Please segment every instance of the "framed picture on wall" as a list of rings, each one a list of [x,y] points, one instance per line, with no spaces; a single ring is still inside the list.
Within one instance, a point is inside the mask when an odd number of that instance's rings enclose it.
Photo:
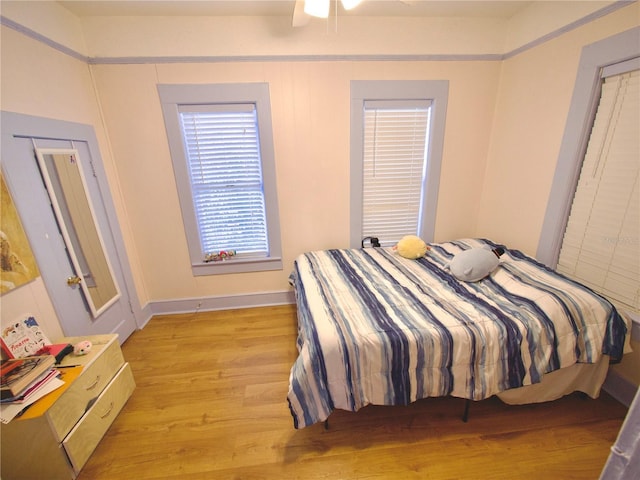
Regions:
[[[21,222],[2,173],[0,172],[0,278],[1,282],[0,293],[5,293],[31,281],[39,276],[39,271],[27,237],[22,226]]]

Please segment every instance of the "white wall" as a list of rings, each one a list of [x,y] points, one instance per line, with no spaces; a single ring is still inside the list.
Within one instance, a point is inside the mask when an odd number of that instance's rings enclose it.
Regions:
[[[228,62],[208,64],[98,65],[93,68],[124,195],[128,200],[128,210],[151,300],[212,295],[227,295],[288,289],[287,280],[294,257],[307,250],[349,246],[349,137],[350,79],[448,79],[450,83],[447,126],[436,232],[440,239],[472,233],[477,214],[477,200],[481,193],[481,182],[476,181],[484,172],[500,66],[498,62]],[[274,139],[285,271],[202,277],[192,277],[167,142],[156,87],[158,83],[223,83],[228,82],[269,82],[271,95]]]
[[[640,5],[636,3],[621,10],[587,24],[502,62],[501,82],[497,99],[491,143],[478,217],[477,234],[500,239],[510,245],[517,245],[530,255],[535,255],[567,117],[582,47],[638,25],[640,21]]]
[[[7,111],[92,125],[96,132],[115,202],[118,206],[123,230],[129,225],[123,207],[124,202],[120,194],[119,181],[114,173],[110,146],[104,130],[90,70],[86,62],[59,52],[12,29],[3,26],[0,30],[0,56],[1,60],[0,109]],[[3,294],[0,300],[2,304],[0,322],[4,326],[27,313],[35,317],[52,340],[62,336],[63,331],[41,277],[34,281],[13,291]],[[144,279],[139,275],[141,270],[136,268],[138,293],[144,299]],[[74,23],[67,18],[63,25],[73,31]],[[135,249],[131,247],[130,255],[136,263]]]

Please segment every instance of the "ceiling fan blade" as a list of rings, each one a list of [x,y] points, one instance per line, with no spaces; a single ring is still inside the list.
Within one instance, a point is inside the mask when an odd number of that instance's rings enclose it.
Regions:
[[[311,17],[304,12],[304,8],[305,0],[296,0],[293,13],[292,24],[293,27],[301,27],[307,25],[309,22]]]

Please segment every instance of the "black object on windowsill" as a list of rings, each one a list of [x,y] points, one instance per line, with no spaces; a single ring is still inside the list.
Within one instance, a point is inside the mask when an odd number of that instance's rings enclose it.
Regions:
[[[364,237],[361,242],[361,247],[365,249],[365,242],[369,241],[368,242],[368,246],[373,247],[380,247],[379,239],[376,237]]]

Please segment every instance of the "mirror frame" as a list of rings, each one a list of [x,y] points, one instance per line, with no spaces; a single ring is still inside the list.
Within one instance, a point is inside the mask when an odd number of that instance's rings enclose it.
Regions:
[[[34,148],[39,168],[62,236],[68,251],[70,261],[77,277],[82,278],[79,283],[81,292],[93,318],[97,319],[101,314],[120,299],[121,292],[105,247],[101,231],[97,222],[93,203],[87,187],[85,174],[78,150],[74,148]],[[74,156],[82,185],[83,190],[99,242],[99,246],[115,289],[113,297],[97,308],[85,279],[69,232],[65,220],[50,174],[45,157],[49,155],[61,155]]]

